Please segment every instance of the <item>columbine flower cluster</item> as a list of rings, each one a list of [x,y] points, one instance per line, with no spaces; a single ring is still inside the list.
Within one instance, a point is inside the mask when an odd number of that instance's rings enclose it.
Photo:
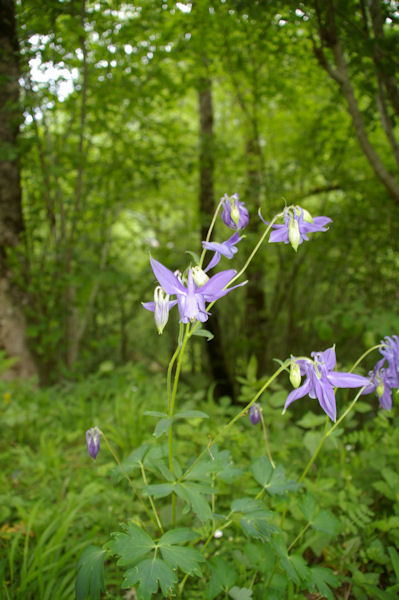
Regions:
[[[185,278],[178,272],[174,273],[157,260],[150,258],[151,267],[159,284],[155,289],[153,302],[142,303],[145,309],[154,312],[154,317],[158,332],[162,332],[168,320],[170,309],[177,304],[181,322],[186,324],[194,321],[206,322],[210,314],[206,308],[206,303],[214,302],[227,294],[234,289],[246,284],[243,282],[231,287],[227,287],[237,272],[233,269],[222,271],[210,277],[206,275],[208,271],[218,264],[222,256],[231,260],[238,251],[237,244],[244,238],[237,233],[249,223],[249,215],[244,203],[239,201],[238,193],[230,197],[225,194],[222,204],[223,208],[222,219],[225,224],[236,231],[226,242],[209,242],[205,241],[201,244],[205,250],[213,251],[214,255],[205,269],[198,265],[189,268]],[[174,300],[169,300],[170,296],[175,296]]]
[[[343,388],[360,388],[369,384],[369,379],[360,375],[347,372],[341,372],[335,371],[336,361],[335,347],[334,346],[323,352],[311,352],[311,358],[299,359],[292,358],[293,367],[291,368],[290,377],[291,382],[295,388],[288,396],[284,408],[284,412],[291,403],[298,399],[308,395],[313,399],[317,398],[321,407],[332,421],[336,422],[336,405],[334,387]],[[304,383],[300,385],[301,379],[304,375],[306,378]]]
[[[330,218],[322,216],[313,218],[309,212],[301,207],[297,206],[292,206],[284,209],[284,224],[272,224],[273,231],[270,235],[269,242],[279,242],[290,243],[296,252],[299,245],[304,241],[309,241],[308,234],[319,231],[323,232],[327,231],[326,225],[331,222]],[[260,217],[265,224],[269,224],[263,218],[259,212]]]
[[[392,390],[399,387],[399,337],[395,335],[391,337],[387,336],[381,343],[380,353],[384,357],[378,361],[373,370],[369,374],[371,380],[363,392],[363,394],[376,393],[382,408],[386,410],[391,410],[392,406]]]
[[[206,268],[202,270],[202,263],[190,268],[184,277],[177,271],[173,273],[161,263],[151,257],[150,261],[153,272],[159,284],[155,289],[153,302],[142,303],[145,309],[154,312],[155,325],[161,335],[168,320],[170,309],[177,304],[181,323],[187,324],[194,321],[206,322],[210,314],[206,308],[206,303],[214,302],[224,296],[237,287],[245,285],[246,281],[229,288],[228,286],[237,273],[233,269],[222,271],[210,277],[206,274],[218,264],[222,256],[231,260],[238,252],[237,244],[244,238],[238,233],[247,226],[249,221],[249,213],[244,203],[239,200],[238,194],[234,194],[230,197],[226,194],[221,200],[222,210],[221,218],[225,225],[235,230],[234,234],[224,242],[211,242],[207,240],[202,242],[203,249],[214,253]],[[302,242],[309,239],[307,234],[318,231],[326,231],[325,225],[332,220],[326,217],[312,217],[309,212],[299,206],[292,206],[284,210],[284,224],[273,224],[269,241],[291,243],[295,251]],[[170,296],[175,296],[171,301]]]

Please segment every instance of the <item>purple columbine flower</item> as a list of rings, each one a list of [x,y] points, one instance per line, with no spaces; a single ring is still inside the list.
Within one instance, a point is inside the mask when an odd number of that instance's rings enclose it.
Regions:
[[[228,289],[225,289],[231,280],[236,275],[236,270],[228,270],[220,272],[211,277],[200,288],[194,281],[192,269],[188,270],[187,288],[175,274],[159,262],[152,258],[150,258],[151,265],[156,278],[166,294],[172,295],[176,295],[181,322],[188,323],[197,320],[204,323],[208,318],[209,314],[206,310],[205,303],[214,301],[222,297],[237,287],[244,286],[246,282],[241,283]],[[152,310],[152,303],[142,303],[146,309]]]
[[[260,421],[261,417],[261,408],[259,404],[255,402],[250,408],[249,411],[249,416],[250,422],[254,425],[255,425]]]
[[[165,293],[161,286],[156,286],[154,293],[154,302],[141,303],[148,310],[154,312],[154,318],[157,329],[159,334],[162,334],[163,330],[166,325],[168,321],[169,316],[169,312],[172,307],[177,304],[177,300],[169,301],[169,295]]]
[[[382,408],[386,410],[391,410],[392,406],[392,388],[399,388],[399,340],[398,336],[394,335],[391,337],[387,336],[381,343],[380,353],[384,357],[378,361],[373,370],[369,374],[371,380],[369,384],[363,392],[363,394],[376,393]]]
[[[383,346],[379,351],[388,363],[389,375],[392,383],[392,387],[399,387],[399,338],[396,334],[391,337],[387,335],[382,342]]]
[[[290,243],[296,252],[298,247],[303,241],[309,241],[308,234],[319,231],[323,232],[327,231],[326,225],[332,221],[330,218],[322,216],[312,218],[308,211],[298,206],[286,208],[284,211],[284,224],[276,224],[272,225],[273,231],[270,233],[269,242],[279,242]],[[259,211],[259,216],[264,223],[268,225],[269,223],[265,221]]]
[[[86,431],[86,440],[88,452],[91,457],[95,460],[100,450],[100,443],[101,433],[98,427],[94,427]]]
[[[230,197],[226,194],[224,195],[222,219],[225,224],[232,229],[240,230],[245,228],[248,224],[249,220],[249,214],[244,202],[241,202],[237,193]]]
[[[222,255],[231,260],[238,251],[236,244],[243,239],[243,236],[240,237],[238,232],[236,232],[226,241],[221,243],[213,242],[209,242],[203,241],[202,245],[206,250],[214,251],[214,255],[205,270],[206,272],[218,264],[220,260]]]
[[[332,421],[336,422],[336,404],[335,400],[334,387],[345,388],[355,388],[369,385],[370,381],[368,378],[352,373],[334,371],[336,363],[335,346],[323,352],[313,352],[311,355],[313,359],[299,359],[295,362],[300,366],[300,375],[306,377],[305,383],[288,394],[283,413],[291,403],[300,398],[308,394],[311,398],[317,398],[321,407],[326,413]]]
[[[386,410],[392,410],[392,388],[395,387],[394,383],[394,379],[392,376],[390,368],[387,369],[383,367],[385,362],[385,358],[378,361],[373,371],[369,373],[371,380],[362,393],[365,395],[375,392],[379,400],[381,407]]]

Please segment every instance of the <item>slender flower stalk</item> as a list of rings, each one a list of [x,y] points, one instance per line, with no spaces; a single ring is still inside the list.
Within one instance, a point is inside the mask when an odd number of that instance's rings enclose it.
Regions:
[[[117,455],[113,449],[104,433],[101,431],[101,435],[107,447],[124,476],[127,480],[130,486],[143,507],[143,508],[147,515],[159,529],[163,534],[163,528],[158,515],[157,511],[155,510],[155,506],[152,506],[152,513],[149,509],[146,504],[144,498],[124,468],[122,464]]]
[[[219,202],[215,211],[209,228],[207,234],[205,241],[205,242],[209,242],[210,240],[213,229],[219,212],[221,207],[222,206],[225,199],[226,198],[222,197]],[[204,247],[201,254],[200,259],[199,265],[202,269],[202,266],[207,249]]]
[[[262,425],[263,432],[265,443],[267,455],[274,470],[275,468],[275,464],[273,460],[270,448],[268,436],[262,410],[260,412],[260,417]]]
[[[272,382],[277,378],[280,373],[286,369],[289,362],[287,359],[266,382],[245,407],[222,428],[193,462],[183,474],[179,481],[184,480],[192,470],[215,443],[219,441],[229,430],[234,424],[238,420],[248,412],[251,407],[259,398]]]

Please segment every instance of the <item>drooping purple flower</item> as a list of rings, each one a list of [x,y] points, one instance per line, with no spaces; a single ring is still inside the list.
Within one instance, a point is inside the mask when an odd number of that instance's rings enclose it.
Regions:
[[[306,377],[305,382],[299,387],[290,392],[285,403],[284,412],[290,404],[299,398],[308,395],[312,398],[317,398],[321,407],[334,423],[336,419],[336,404],[335,400],[334,387],[345,388],[353,388],[366,386],[371,382],[368,378],[352,373],[334,371],[336,363],[335,347],[334,346],[323,352],[315,352],[311,353],[312,359],[299,359],[295,362],[300,366],[300,375]]]
[[[166,325],[168,321],[169,316],[169,312],[172,307],[177,304],[177,300],[169,301],[169,295],[165,293],[161,286],[156,286],[154,293],[154,302],[147,302],[141,304],[148,310],[154,312],[154,318],[157,329],[159,334],[162,334],[163,330]]]
[[[255,425],[260,421],[261,417],[261,408],[259,404],[255,402],[250,408],[249,411],[249,416],[250,422],[254,425]]]
[[[370,380],[369,385],[365,388],[362,394],[366,395],[375,392],[379,400],[381,407],[386,410],[392,410],[392,388],[397,386],[394,385],[394,379],[391,374],[390,368],[387,369],[383,367],[385,362],[385,358],[378,361],[373,371],[369,372]]]
[[[86,440],[88,452],[91,457],[95,460],[100,450],[100,446],[101,432],[97,426],[86,431]]]
[[[242,239],[242,236],[240,237],[238,232],[235,232],[229,239],[224,242],[220,243],[216,242],[209,242],[203,241],[202,245],[206,250],[214,251],[214,255],[205,270],[206,272],[218,264],[220,260],[222,255],[231,260],[238,251],[236,244]]]
[[[220,272],[209,278],[207,282],[203,285],[199,287],[194,281],[192,269],[188,269],[187,288],[175,274],[159,262],[152,258],[150,258],[152,268],[156,278],[166,294],[172,295],[176,295],[181,322],[186,323],[196,321],[205,322],[210,314],[206,311],[205,302],[212,302],[222,297],[227,294],[232,290],[245,284],[246,282],[241,283],[228,289],[225,289],[231,280],[236,275],[236,270],[228,270]],[[144,307],[151,311],[151,303],[145,303]]]
[[[374,370],[369,373],[370,379],[370,383],[362,393],[367,394],[375,392],[379,400],[381,407],[386,410],[391,410],[392,406],[392,389],[399,387],[399,340],[398,336],[394,335],[392,337],[388,336],[381,342],[380,354],[384,357],[375,364]]]
[[[388,336],[384,338],[383,342],[380,342],[384,345],[379,351],[388,363],[389,375],[392,382],[392,387],[399,387],[399,337],[396,335],[391,336],[393,337]]]
[[[327,231],[326,225],[332,221],[330,218],[322,216],[312,218],[309,212],[299,206],[286,208],[284,211],[284,224],[272,224],[273,231],[270,233],[269,242],[279,242],[290,243],[296,252],[299,245],[304,241],[309,241],[308,234],[319,231],[323,232]],[[258,213],[263,222],[268,225],[269,223],[263,219],[262,215]]]
[[[226,194],[224,195],[222,219],[225,224],[232,229],[240,230],[245,228],[248,224],[249,220],[249,214],[244,202],[240,201],[237,193],[230,197]]]

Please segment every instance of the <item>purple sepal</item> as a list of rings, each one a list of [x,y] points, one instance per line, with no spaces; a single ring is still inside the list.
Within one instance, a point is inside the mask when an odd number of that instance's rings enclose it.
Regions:
[[[259,404],[255,403],[250,407],[249,412],[249,416],[250,422],[254,425],[255,425],[260,421],[261,417],[261,408]]]
[[[100,445],[101,433],[97,426],[86,431],[86,440],[88,452],[90,456],[95,460],[100,450]]]

